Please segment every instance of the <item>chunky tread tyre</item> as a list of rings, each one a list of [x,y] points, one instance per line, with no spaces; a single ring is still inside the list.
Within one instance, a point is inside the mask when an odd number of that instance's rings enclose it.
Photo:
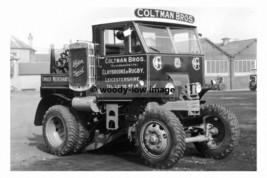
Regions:
[[[235,115],[230,111],[221,105],[211,104],[202,107],[201,112],[202,117],[209,115],[213,115],[220,119],[224,125],[225,130],[225,134],[223,139],[221,143],[220,143],[218,147],[211,149],[207,144],[207,142],[195,142],[194,144],[197,150],[201,153],[206,157],[217,159],[221,159],[224,158],[230,154],[238,144],[240,132],[239,127],[238,121]]]
[[[78,127],[76,119],[66,106],[58,105],[54,105],[48,109],[44,117],[43,129],[43,133],[44,141],[47,147],[49,153],[59,156],[62,156],[67,155],[72,153],[76,144],[78,135]],[[60,117],[62,121],[64,128],[65,136],[61,145],[57,146],[55,146],[50,142],[48,137],[47,136],[47,131],[48,123],[49,119],[54,117]]]
[[[83,151],[88,144],[89,143],[90,133],[88,129],[87,130],[86,125],[85,121],[84,121],[80,118],[79,117],[77,121],[79,133],[78,134],[77,142],[74,148],[74,153],[79,153]]]
[[[171,112],[167,110],[160,108],[153,108],[155,109],[148,110],[143,113],[140,117],[136,125],[135,138],[135,145],[140,156],[144,161],[145,163],[151,167],[163,169],[171,168],[178,160],[182,157],[185,150],[185,134],[182,126],[178,118]],[[165,125],[168,130],[170,134],[170,145],[169,149],[167,149],[166,153],[163,158],[156,159],[147,154],[143,147],[142,148],[141,137],[142,137],[141,132],[142,127],[147,123],[153,121],[159,121]]]

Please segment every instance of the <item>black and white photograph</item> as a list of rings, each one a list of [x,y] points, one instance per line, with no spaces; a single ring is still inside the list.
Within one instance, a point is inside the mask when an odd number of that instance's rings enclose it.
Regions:
[[[97,2],[81,0],[73,1],[26,1],[13,1],[7,5],[8,19],[5,19],[8,27],[7,36],[7,55],[3,60],[7,63],[4,68],[11,75],[5,80],[8,104],[4,107],[3,113],[9,110],[10,115],[3,117],[11,126],[5,130],[10,134],[6,145],[9,152],[9,161],[5,163],[11,173],[17,172],[48,171],[85,171],[89,173],[93,171],[131,172],[144,171],[176,172],[178,177],[181,172],[259,172],[258,158],[264,159],[258,149],[264,150],[266,136],[261,135],[257,128],[262,126],[266,116],[257,113],[258,78],[265,67],[260,63],[266,59],[258,54],[259,42],[263,39],[258,30],[264,20],[257,8],[259,3],[237,1],[234,5],[227,1],[218,5],[214,2],[204,1],[197,6],[192,3],[187,4],[159,2],[125,1],[101,1]],[[261,90],[265,80],[259,77]],[[260,100],[264,100],[264,95],[259,95]]]

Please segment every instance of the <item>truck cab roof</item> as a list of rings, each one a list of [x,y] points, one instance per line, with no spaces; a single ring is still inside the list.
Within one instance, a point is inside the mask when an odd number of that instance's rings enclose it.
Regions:
[[[181,26],[195,28],[196,26],[192,24],[180,21],[177,21],[169,19],[151,18],[120,18],[118,19],[112,19],[100,22],[94,23],[93,22],[92,26],[98,26],[107,25],[111,24],[110,25],[118,23],[122,23],[137,22],[143,22],[153,24],[164,24],[174,26]]]

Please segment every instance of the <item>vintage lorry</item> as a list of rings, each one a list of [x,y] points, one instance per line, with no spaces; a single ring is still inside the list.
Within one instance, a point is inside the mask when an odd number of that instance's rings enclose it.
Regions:
[[[79,42],[70,44],[69,49],[61,55],[60,59],[56,61],[52,50],[51,61],[51,74],[41,75],[41,86],[40,90],[41,100],[37,108],[34,124],[43,127],[43,137],[48,150],[52,154],[61,156],[80,152],[85,149],[90,150],[99,148],[115,139],[124,137],[135,144],[137,152],[147,165],[162,169],[173,167],[182,156],[186,148],[186,143],[194,143],[197,150],[205,156],[220,159],[229,155],[238,143],[239,135],[239,125],[236,117],[231,111],[220,105],[214,104],[206,104],[202,97],[210,88],[204,87],[204,56],[202,52],[193,16],[177,12],[154,9],[135,9],[136,19],[96,24],[92,26],[93,37],[92,42]]]
[[[211,88],[213,90],[225,91],[227,87],[225,83],[224,82],[224,78],[221,76],[217,76],[216,78],[210,81],[210,84],[206,84],[205,87]]]
[[[249,83],[249,89],[252,91],[256,91],[257,87],[257,69],[255,68],[251,70],[251,75],[250,73],[249,80],[250,80]]]

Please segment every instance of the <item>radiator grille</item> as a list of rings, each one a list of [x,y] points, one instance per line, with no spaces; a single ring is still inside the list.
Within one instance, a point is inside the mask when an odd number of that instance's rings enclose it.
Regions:
[[[69,73],[70,78],[69,83],[71,89],[75,91],[85,91],[89,89],[95,82],[95,66],[93,52],[93,48],[89,48],[88,44],[84,43],[78,43],[70,45],[70,56],[69,69],[70,75]]]

